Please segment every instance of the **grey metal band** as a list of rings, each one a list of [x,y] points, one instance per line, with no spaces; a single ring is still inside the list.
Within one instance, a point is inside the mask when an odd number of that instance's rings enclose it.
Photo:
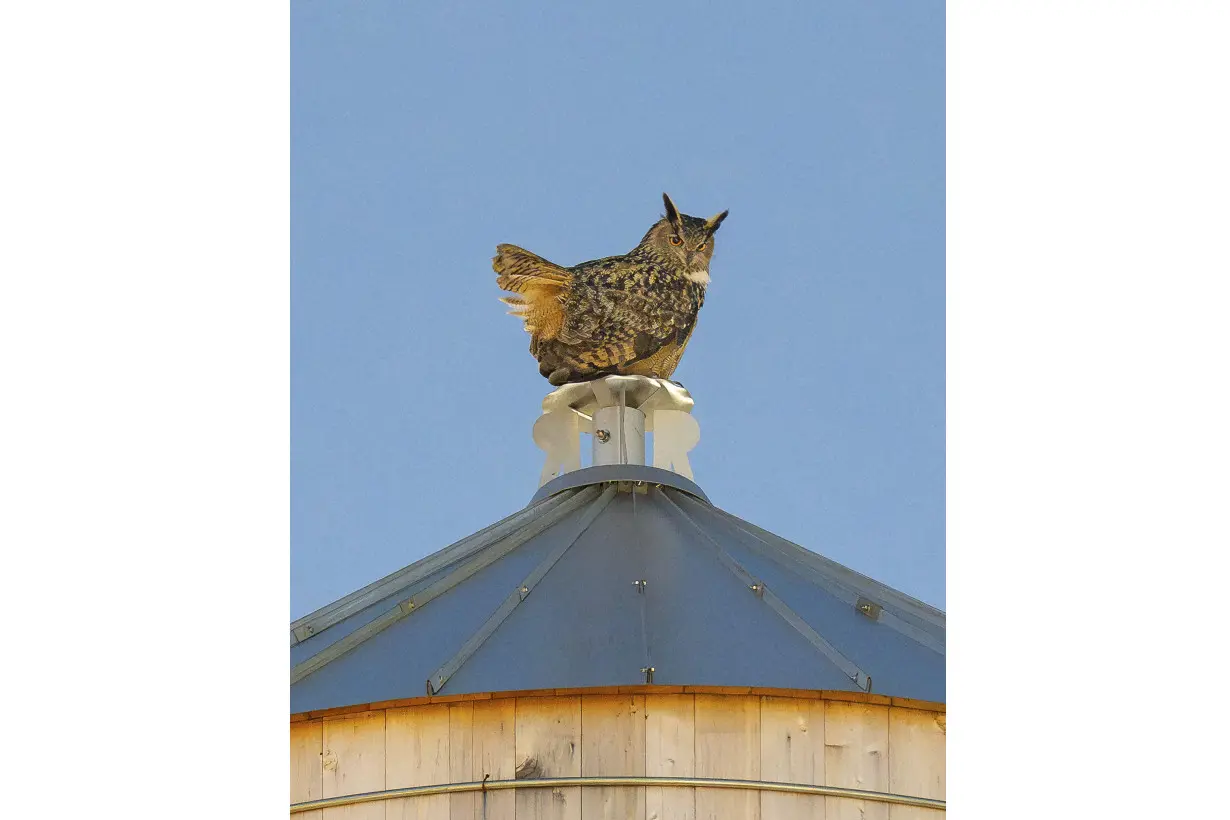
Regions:
[[[662,787],[716,788],[777,792],[853,799],[946,811],[946,801],[913,796],[828,786],[715,778],[662,777],[646,776],[602,777],[590,776],[473,782],[411,787],[335,797],[299,803],[290,805],[290,814],[386,800],[434,795],[536,788],[649,786]]]

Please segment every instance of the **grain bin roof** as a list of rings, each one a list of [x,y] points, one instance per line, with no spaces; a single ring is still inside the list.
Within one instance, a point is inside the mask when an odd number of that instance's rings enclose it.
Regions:
[[[644,684],[742,686],[863,691],[939,702],[945,701],[945,614],[712,506],[695,484],[674,473],[640,465],[592,467],[565,475],[542,488],[526,509],[293,623],[291,631],[291,713],[433,694]]]

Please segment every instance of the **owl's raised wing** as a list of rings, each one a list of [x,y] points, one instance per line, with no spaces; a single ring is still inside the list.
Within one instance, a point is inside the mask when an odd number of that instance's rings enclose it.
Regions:
[[[497,274],[497,286],[513,294],[500,299],[511,308],[509,313],[523,320],[525,329],[532,335],[532,343],[535,347],[540,340],[549,340],[555,337],[565,319],[563,305],[572,280],[570,271],[518,246],[500,243],[493,261],[493,268]]]

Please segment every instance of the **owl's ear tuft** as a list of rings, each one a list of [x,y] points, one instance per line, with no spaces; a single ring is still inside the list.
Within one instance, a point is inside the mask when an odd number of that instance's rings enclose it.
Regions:
[[[663,193],[663,200],[666,211],[666,218],[670,224],[676,227],[676,229],[681,229],[682,225],[679,213],[677,209],[667,193]]]
[[[723,221],[729,214],[729,210],[725,210],[706,221],[706,231],[711,234],[715,232]]]

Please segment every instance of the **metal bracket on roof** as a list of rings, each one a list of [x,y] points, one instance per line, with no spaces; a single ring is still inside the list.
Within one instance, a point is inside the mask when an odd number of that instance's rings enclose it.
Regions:
[[[878,604],[870,600],[860,596],[856,602],[856,609],[864,615],[873,620],[878,620],[883,608]]]
[[[668,505],[693,526],[715,549],[720,562],[754,592],[775,612],[844,673],[863,691],[870,692],[871,677],[826,640],[763,583],[755,579],[707,532],[664,492],[659,491]]]
[[[609,485],[582,514],[571,538],[555,548],[505,600],[478,630],[462,646],[455,655],[436,670],[428,680],[435,693],[439,693],[452,675],[467,661],[529,595],[564,554],[581,536],[609,503],[616,493],[616,487]]]
[[[942,612],[828,559],[741,519],[726,511],[711,507],[747,539],[741,542],[756,552],[793,571],[800,571],[836,598],[861,610],[860,603],[865,600],[871,601],[877,608],[875,620],[941,655],[945,655],[945,645],[942,635],[945,619]],[[938,636],[935,631],[921,628],[899,616],[892,607],[897,607],[940,631]],[[887,609],[856,591],[869,587],[891,607]]]
[[[290,681],[292,685],[345,654],[450,590],[563,519],[599,494],[597,488],[587,488],[536,518],[527,520],[522,528],[506,533],[505,537],[474,554],[449,573],[364,626],[345,636],[292,668]]]
[[[876,596],[893,606],[901,608],[920,620],[940,629],[945,629],[946,617],[944,612],[915,598],[855,571],[835,561],[777,535],[718,507],[711,508],[754,542],[748,544],[762,553],[766,552],[815,573],[822,569],[834,577],[826,579],[830,585],[835,581],[854,589],[872,587]],[[786,550],[793,554],[787,556]]]

